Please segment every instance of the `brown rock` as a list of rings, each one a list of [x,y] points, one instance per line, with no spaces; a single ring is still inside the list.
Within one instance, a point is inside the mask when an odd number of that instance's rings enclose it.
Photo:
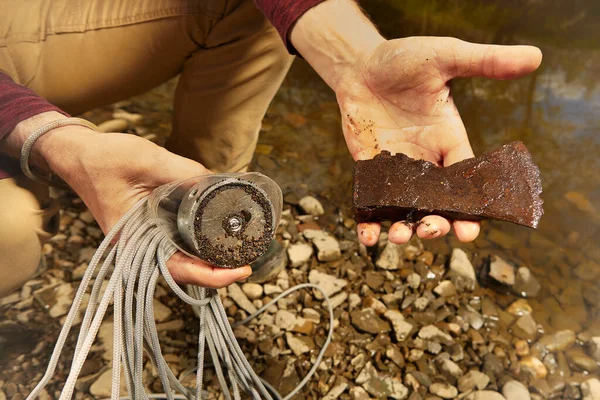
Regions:
[[[528,151],[523,143],[517,141],[476,158],[468,159],[444,168],[423,160],[414,160],[403,154],[392,155],[388,152],[384,151],[371,160],[361,160],[356,163],[354,174],[354,214],[357,222],[391,220],[396,221],[409,219],[417,220],[428,214],[436,214],[450,219],[469,220],[496,219],[536,228],[543,211],[542,206],[543,202],[539,196],[542,190],[538,167],[534,164]]]

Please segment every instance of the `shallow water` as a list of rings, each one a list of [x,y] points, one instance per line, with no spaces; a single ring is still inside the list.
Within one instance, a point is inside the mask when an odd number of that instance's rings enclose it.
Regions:
[[[600,3],[592,0],[573,2],[493,2],[384,0],[360,2],[387,37],[401,37],[414,35],[449,36],[482,43],[539,45],[544,54],[544,62],[536,73],[515,81],[494,81],[482,79],[463,79],[452,82],[453,95],[463,118],[475,153],[481,154],[514,140],[521,140],[527,145],[541,170],[545,214],[537,231],[504,223],[485,223],[479,239],[472,245],[462,245],[482,256],[494,252],[520,265],[528,265],[542,282],[542,293],[533,303],[536,319],[545,332],[572,325],[578,330],[600,329],[600,313],[597,301],[600,254],[596,238],[600,228],[600,157]],[[351,201],[352,163],[341,134],[339,113],[333,94],[304,61],[297,60],[267,114],[254,167],[272,176],[280,183],[289,202],[307,193],[317,193],[331,213],[339,210],[349,216]],[[458,243],[452,237],[431,242],[431,246],[443,250]],[[555,300],[560,304],[559,317],[549,322],[548,309],[555,310]],[[573,287],[580,294],[574,299],[566,300]]]

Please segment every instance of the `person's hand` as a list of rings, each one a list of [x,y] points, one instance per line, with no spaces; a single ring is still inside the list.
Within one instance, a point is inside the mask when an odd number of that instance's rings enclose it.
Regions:
[[[52,130],[40,138],[33,148],[33,160],[39,166],[48,168],[62,178],[81,198],[92,213],[102,230],[107,233],[126,212],[139,200],[149,195],[155,187],[168,183],[209,173],[201,164],[173,154],[149,141],[133,135],[117,133],[98,133],[80,126],[66,126]],[[214,288],[223,287],[247,277],[251,274],[251,268],[247,266],[236,269],[219,268],[188,257],[178,252],[169,259],[167,265],[173,277],[178,283],[191,284]],[[57,113],[44,113],[29,121],[25,121],[15,128],[19,137],[19,130],[29,132],[45,123],[65,117]]]
[[[440,166],[447,166],[473,156],[465,128],[451,96],[449,81],[458,77],[485,77],[495,79],[510,79],[520,77],[535,70],[540,64],[542,56],[538,48],[527,46],[501,46],[474,44],[452,38],[434,37],[411,37],[383,42],[369,54],[365,54],[355,66],[344,74],[335,89],[342,116],[343,131],[349,150],[355,160],[370,159],[383,150],[405,154],[412,158],[428,160]],[[448,233],[452,225],[459,241],[472,241],[477,237],[480,228],[479,223],[467,221],[449,221],[439,216],[429,215],[414,225],[403,222],[395,222],[389,229],[389,240],[395,243],[406,243],[415,231],[420,238],[436,238]],[[380,230],[380,223],[362,223],[358,227],[360,241],[367,246],[377,243]]]

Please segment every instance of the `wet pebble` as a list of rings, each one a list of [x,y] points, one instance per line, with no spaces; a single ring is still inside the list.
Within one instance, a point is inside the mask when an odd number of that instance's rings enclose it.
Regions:
[[[242,286],[242,290],[247,297],[251,300],[255,300],[260,298],[263,294],[263,288],[260,284],[254,283],[244,283]]]
[[[511,327],[513,334],[519,338],[526,340],[532,340],[536,338],[537,334],[537,326],[531,314],[526,314],[519,317],[516,321]]]
[[[466,253],[462,249],[457,248],[453,249],[449,265],[450,269],[448,275],[456,286],[458,288],[463,288],[469,290],[474,290],[476,281],[475,272],[473,266]]]
[[[449,297],[453,296],[457,294],[457,291],[455,286],[451,281],[445,280],[441,282],[433,289],[433,292],[437,294],[442,297]]]
[[[501,284],[512,287],[515,283],[515,268],[507,262],[500,257],[496,255],[491,257],[489,274],[491,278],[492,278]]]
[[[413,328],[413,325],[405,320],[403,314],[396,310],[387,310],[384,314],[384,318],[391,322],[395,333],[396,339],[399,343],[406,339]]]
[[[445,383],[434,383],[428,387],[431,393],[444,399],[454,399],[458,394],[456,387]]]
[[[566,352],[567,357],[571,364],[584,372],[589,373],[594,373],[598,371],[598,366],[595,360],[585,354],[585,353],[578,349],[573,349]]]
[[[300,267],[306,263],[310,260],[313,254],[313,247],[305,243],[299,243],[297,244],[291,244],[287,249],[290,265],[294,268]]]
[[[312,350],[316,348],[316,346],[312,338],[307,336],[299,335],[294,335],[288,332],[285,336],[287,344],[294,354],[294,355],[299,356]]]
[[[541,360],[533,356],[526,356],[519,361],[519,365],[522,370],[529,373],[532,377],[536,379],[541,378],[543,379],[547,376],[548,372],[546,367]]]
[[[575,333],[571,330],[562,330],[552,334],[544,335],[537,341],[546,348],[549,352],[561,351],[565,350],[569,348],[575,343],[576,337]]]
[[[518,268],[515,278],[515,283],[513,287],[513,293],[526,297],[536,297],[539,293],[541,289],[541,285],[529,268],[523,266]]]
[[[347,280],[341,279],[336,277],[319,271],[314,269],[309,272],[308,280],[309,282],[318,286],[330,297],[338,292],[348,284]],[[315,290],[315,297],[318,299],[323,299],[322,294],[318,291]]]
[[[230,298],[241,308],[250,314],[256,313],[257,309],[253,304],[248,298],[237,283],[232,283],[227,289],[227,293]]]
[[[448,345],[453,344],[454,340],[450,335],[442,331],[434,325],[430,325],[424,327],[420,329],[418,334],[419,338],[427,340],[435,340]]]
[[[388,241],[376,262],[375,265],[379,268],[386,270],[396,270],[400,268],[401,264],[401,253],[400,246]]]
[[[530,400],[531,398],[530,394],[526,386],[520,382],[515,380],[512,380],[504,384],[502,388],[502,393],[507,400]]]
[[[490,380],[487,375],[477,370],[471,370],[465,374],[458,379],[458,388],[460,392],[466,392],[477,389],[477,390],[481,390],[485,389],[488,384]]]
[[[592,378],[581,383],[581,391],[583,396],[583,400],[600,400],[600,381],[596,378]]]
[[[319,216],[324,214],[324,209],[321,203],[315,197],[311,196],[305,196],[299,200],[299,205],[303,210],[307,214],[315,216]]]
[[[340,260],[341,256],[341,250],[338,241],[332,236],[324,231],[311,229],[307,229],[302,232],[307,239],[311,240],[317,249],[317,257],[319,261],[323,262]]]
[[[466,400],[507,400],[506,398],[499,393],[494,391],[486,390],[482,390],[484,391],[475,391],[471,393],[464,398]]]
[[[365,308],[365,309],[353,311],[351,314],[351,321],[354,326],[361,331],[374,334],[383,333],[389,332],[391,329],[388,322],[382,319],[377,315],[373,309],[369,308]]]
[[[369,393],[373,396],[379,398],[383,398],[390,397],[394,399],[404,399],[408,396],[409,392],[399,379],[379,374],[378,372],[373,366],[371,362],[368,362],[356,378],[355,383],[360,385]]]

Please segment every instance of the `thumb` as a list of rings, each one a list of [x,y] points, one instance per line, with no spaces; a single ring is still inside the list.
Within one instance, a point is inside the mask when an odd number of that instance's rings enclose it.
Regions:
[[[155,171],[154,176],[157,186],[175,181],[182,180],[211,173],[211,171],[206,168],[201,164],[190,159],[177,155],[162,148],[163,151],[160,158],[160,162],[156,164],[160,166]]]
[[[450,79],[458,77],[483,77],[502,80],[518,78],[534,71],[538,68],[542,60],[542,54],[540,49],[534,46],[518,45],[507,46],[503,45],[492,45],[472,43],[452,38],[446,38],[438,50],[438,60]]]

